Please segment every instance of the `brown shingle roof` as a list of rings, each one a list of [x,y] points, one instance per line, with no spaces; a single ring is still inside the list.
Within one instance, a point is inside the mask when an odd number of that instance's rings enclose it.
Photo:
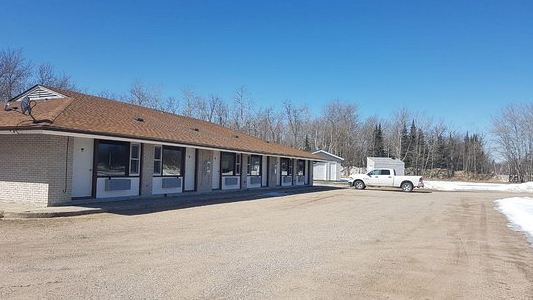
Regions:
[[[19,130],[36,129],[53,130],[149,140],[156,142],[165,142],[229,150],[322,160],[321,158],[307,152],[264,140],[211,123],[187,117],[89,95],[50,87],[45,87],[69,97],[64,99],[44,100],[36,100],[37,104],[31,113],[38,120],[47,119],[53,121],[51,124],[47,123],[33,124],[31,118],[18,112],[0,110],[0,130]],[[12,106],[20,106],[18,102],[11,102]],[[141,117],[144,121],[137,121]]]

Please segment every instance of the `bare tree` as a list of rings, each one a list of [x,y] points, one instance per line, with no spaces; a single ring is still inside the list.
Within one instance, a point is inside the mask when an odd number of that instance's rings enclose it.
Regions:
[[[203,106],[202,105],[198,105],[198,102],[202,101],[201,97],[198,96],[195,91],[192,87],[186,87],[182,92],[182,101],[183,105],[181,110],[181,114],[185,116],[192,117],[198,117],[199,113],[199,106]]]
[[[498,151],[502,157],[506,160],[509,166],[509,172],[513,180],[520,181],[533,180],[533,105],[513,104],[502,108],[498,116],[493,117],[492,122],[493,127],[492,131],[496,138],[496,142],[498,146]]]
[[[129,103],[154,109],[163,110],[166,108],[162,100],[162,93],[160,88],[146,85],[145,83],[139,80],[135,80],[132,84],[129,94],[125,96],[124,100]]]
[[[177,114],[179,110],[179,100],[173,96],[169,96],[163,101],[162,105],[161,110],[174,114]]]
[[[229,116],[229,110],[228,105],[224,102],[222,98],[215,96],[212,95],[210,98],[209,105],[210,109],[214,109],[214,112],[213,117],[211,121],[220,125],[228,127],[230,123]]]
[[[262,139],[269,141],[278,142],[278,143],[282,141],[284,132],[284,125],[280,114],[275,111],[271,106],[270,108],[262,109],[256,113],[256,117],[254,121],[255,127],[254,126],[255,131],[254,135]]]
[[[36,83],[39,84],[50,86],[67,90],[75,91],[79,90],[75,83],[73,83],[70,77],[65,74],[57,75],[52,67],[49,63],[45,63],[40,65],[37,69],[36,74]]]
[[[308,120],[308,110],[306,106],[296,106],[289,101],[285,100],[283,105],[286,119],[287,120],[291,138],[289,139],[288,144],[292,147],[303,149],[303,146],[305,135],[303,131],[305,124],[306,120]]]
[[[252,130],[251,125],[251,117],[252,111],[251,106],[251,101],[248,90],[245,86],[241,86],[235,90],[235,94],[233,100],[233,106],[231,112],[232,117],[233,121],[232,128],[236,130],[242,131],[250,134]]]
[[[31,62],[26,60],[21,49],[17,50],[8,49],[6,50],[0,51],[0,100],[8,100],[27,89],[27,82],[31,75],[32,71],[32,66]]]

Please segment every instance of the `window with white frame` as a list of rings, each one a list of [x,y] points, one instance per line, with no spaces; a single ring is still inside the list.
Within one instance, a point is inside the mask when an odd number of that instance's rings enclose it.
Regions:
[[[162,171],[162,147],[160,146],[156,146],[154,149],[154,167],[153,174],[156,175],[161,175]]]
[[[241,173],[241,156],[242,158],[241,154],[236,154],[236,156],[235,175],[240,175]]]
[[[130,146],[130,175],[134,176],[139,175],[140,169],[140,156],[141,148],[140,144],[136,144],[132,143]]]

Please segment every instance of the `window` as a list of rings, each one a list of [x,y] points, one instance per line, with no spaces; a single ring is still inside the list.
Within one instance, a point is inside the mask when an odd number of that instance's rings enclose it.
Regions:
[[[368,176],[385,175],[390,175],[390,170],[374,170],[372,171],[367,174]]]
[[[160,146],[156,146],[154,150],[154,169],[153,174],[156,175],[161,175],[162,165],[162,156],[161,151],[162,153],[162,147]]]
[[[235,175],[240,175],[241,171],[241,154],[235,154],[236,156],[235,173]]]
[[[140,144],[131,144],[130,149],[130,175],[139,175],[140,165],[140,155],[141,149]]]
[[[154,167],[153,174],[157,176],[183,176],[184,164],[184,148],[179,147],[159,146],[154,147]]]
[[[222,175],[229,176],[235,175],[235,153],[229,153],[223,152],[221,155],[221,163]]]
[[[226,152],[222,152],[221,155],[221,167],[222,175],[225,176],[235,176],[240,175],[241,161],[241,154],[232,153]]]
[[[305,175],[305,160],[298,160],[297,163],[297,175],[301,176]]]
[[[281,175],[284,176],[291,176],[292,174],[292,160],[288,158],[281,158],[280,162],[281,164]]]
[[[97,166],[97,176],[103,177],[118,176],[127,176],[128,166],[128,159],[130,156],[130,147],[129,143],[125,142],[108,141],[100,140],[98,143],[98,152],[97,157],[98,161]]]
[[[184,149],[179,147],[170,147],[164,146],[162,155],[163,175],[182,176],[183,174],[183,167]]]
[[[250,155],[248,157],[247,174],[251,176],[260,176],[261,174],[261,156],[257,155]]]

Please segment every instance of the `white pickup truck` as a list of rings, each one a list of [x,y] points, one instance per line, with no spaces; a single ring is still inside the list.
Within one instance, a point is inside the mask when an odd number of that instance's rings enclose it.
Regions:
[[[357,189],[364,189],[368,186],[387,187],[400,187],[403,191],[407,192],[411,192],[415,187],[419,188],[424,187],[423,178],[420,176],[397,176],[394,169],[375,169],[365,174],[354,174],[350,175],[349,180],[349,184]]]

